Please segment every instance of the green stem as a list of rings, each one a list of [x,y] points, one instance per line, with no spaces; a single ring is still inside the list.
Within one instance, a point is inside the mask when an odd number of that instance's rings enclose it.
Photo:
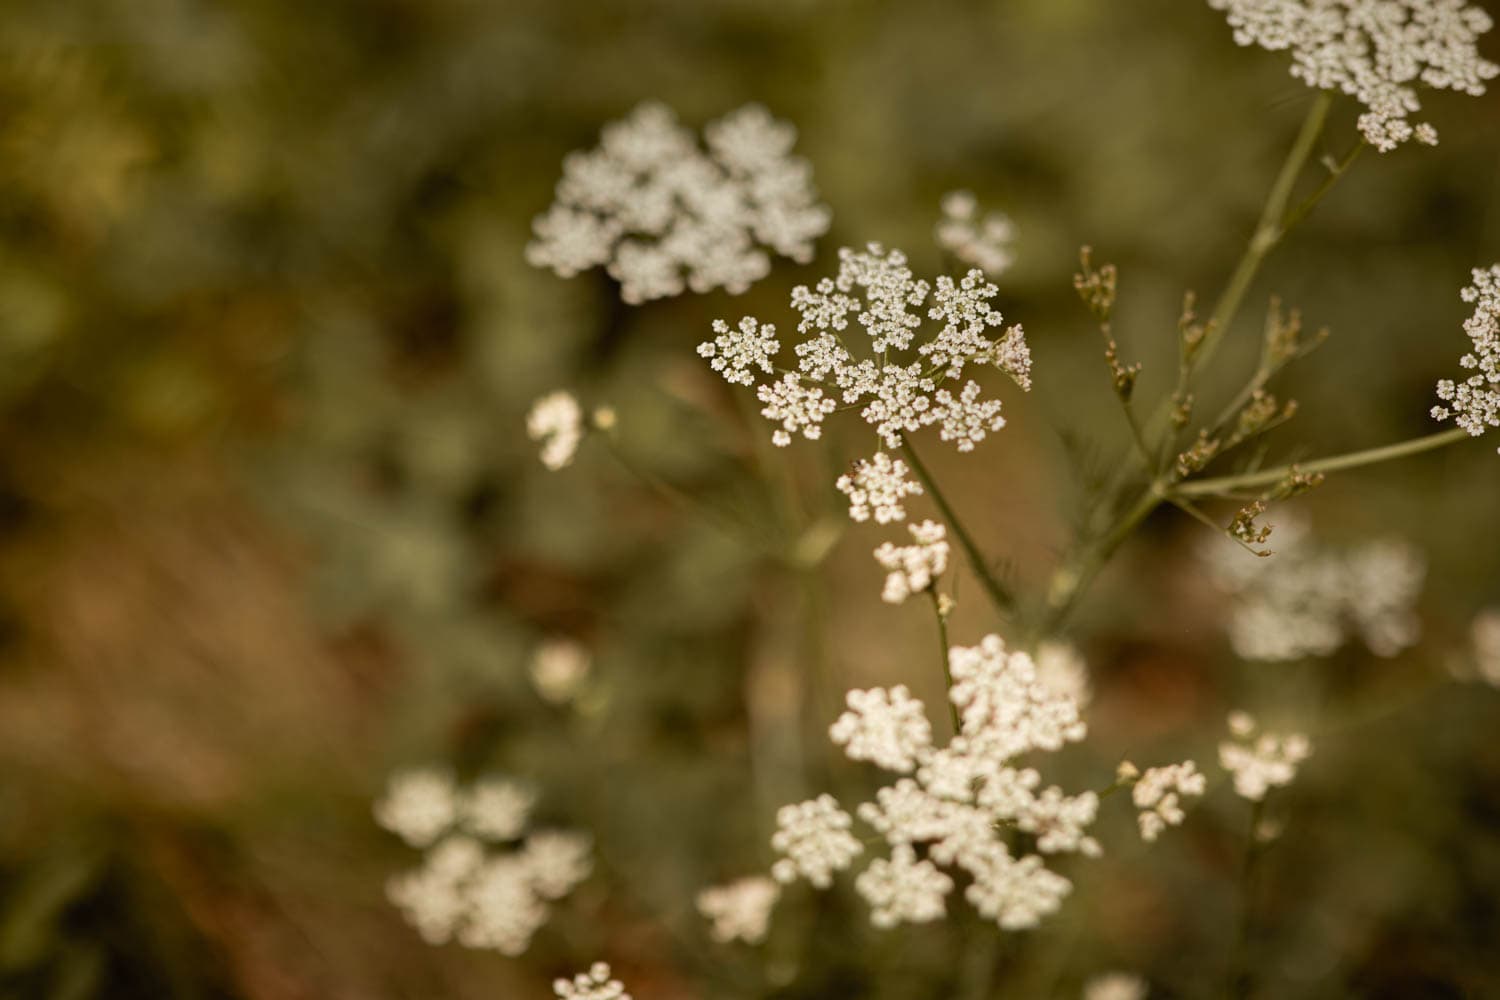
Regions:
[[[1256,863],[1260,855],[1258,831],[1264,811],[1264,800],[1255,800],[1251,810],[1246,851],[1239,879],[1240,903],[1240,914],[1229,972],[1228,995],[1238,999],[1250,996],[1251,979],[1247,961],[1253,922],[1253,897]]]
[[[1075,562],[1062,566],[1054,575],[1047,598],[1047,607],[1038,633],[1043,636],[1054,634],[1074,608],[1078,600],[1117,549],[1146,517],[1168,498],[1169,485],[1161,480],[1154,480],[1141,494],[1136,501],[1095,546],[1086,550]]]
[[[1332,92],[1320,91],[1313,103],[1271,189],[1256,228],[1208,322],[1205,339],[1189,365],[1192,370],[1200,369],[1208,362],[1234,319],[1245,294],[1269,251],[1276,246],[1294,222],[1301,220],[1331,184],[1325,180],[1325,185],[1309,203],[1300,206],[1294,218],[1288,216],[1287,207],[1292,191],[1323,129],[1334,98]]]
[[[1218,495],[1242,488],[1273,485],[1282,481],[1295,471],[1307,474],[1333,472],[1387,461],[1439,448],[1466,439],[1469,433],[1460,427],[1394,444],[1251,473],[1191,481],[1176,486],[1172,492],[1179,497]]]
[[[980,581],[998,612],[1007,617],[1013,613],[1015,606],[1015,596],[995,577],[986,564],[984,558],[963,524],[908,440],[903,439],[901,447],[918,478],[931,496],[963,549],[974,573]]]
[[[961,721],[957,707],[951,699],[951,692],[954,684],[951,672],[949,657],[949,643],[945,615],[941,606],[941,600],[934,585],[927,590],[932,605],[937,624],[940,644],[940,662],[945,684],[945,695],[955,736],[960,732]]]

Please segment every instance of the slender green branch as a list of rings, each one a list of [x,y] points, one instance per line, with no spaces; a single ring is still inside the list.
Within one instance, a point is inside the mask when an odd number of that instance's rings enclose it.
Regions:
[[[1072,611],[1078,600],[1117,549],[1146,517],[1167,499],[1169,484],[1156,479],[1144,489],[1136,501],[1102,537],[1096,545],[1086,549],[1076,560],[1064,564],[1054,573],[1047,597],[1047,605],[1040,627],[1039,635],[1052,635]]]
[[[1392,460],[1443,447],[1466,439],[1470,435],[1460,427],[1385,446],[1243,474],[1190,481],[1176,486],[1172,492],[1179,497],[1218,495],[1243,488],[1273,485],[1282,481],[1294,471],[1308,474],[1333,472]]]
[[[1201,369],[1209,360],[1232,323],[1245,294],[1269,251],[1277,245],[1288,229],[1288,221],[1299,221],[1316,203],[1316,198],[1292,219],[1287,215],[1287,206],[1293,189],[1323,129],[1334,98],[1332,92],[1320,91],[1313,103],[1271,189],[1256,228],[1229,282],[1210,316],[1204,340],[1192,363],[1193,370]]]
[[[918,478],[931,496],[963,549],[972,569],[986,591],[997,611],[1007,617],[1015,610],[1015,597],[991,571],[970,535],[926,467],[919,458],[908,440],[902,439],[902,449]]]
[[[950,696],[954,684],[951,672],[949,657],[949,644],[945,614],[942,605],[942,599],[934,586],[928,588],[927,592],[931,602],[937,624],[940,647],[940,663],[945,683],[945,700],[948,705],[954,733],[959,733],[961,726],[961,722],[958,710]]]
[[[1308,215],[1358,158],[1366,147],[1366,143],[1362,139],[1349,153],[1330,170],[1329,174],[1313,192],[1288,213],[1281,223],[1282,231],[1288,231]]]
[[[1264,800],[1256,800],[1251,809],[1246,850],[1239,877],[1240,913],[1229,970],[1228,995],[1237,998],[1249,997],[1251,980],[1247,961],[1253,924],[1256,864],[1260,855],[1259,829],[1264,812]]]

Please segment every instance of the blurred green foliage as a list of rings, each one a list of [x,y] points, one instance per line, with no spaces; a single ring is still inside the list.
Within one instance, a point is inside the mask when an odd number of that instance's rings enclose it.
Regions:
[[[901,681],[933,699],[930,622],[918,610],[884,608],[868,558],[877,530],[850,528],[817,570],[792,568],[657,497],[592,443],[564,474],[544,473],[520,429],[529,401],[559,384],[620,411],[622,452],[632,464],[755,527],[777,548],[843,521],[830,481],[851,452],[839,436],[765,460],[759,432],[691,353],[713,317],[783,316],[788,288],[828,269],[836,246],[878,240],[905,248],[920,272],[942,266],[929,235],[942,191],[967,186],[1017,221],[1019,265],[1001,281],[1006,316],[1024,322],[1037,356],[1038,390],[1007,404],[1011,425],[970,459],[932,458],[984,543],[1024,587],[1041,580],[1086,498],[1072,464],[1126,448],[1093,331],[1069,284],[1080,242],[1121,266],[1121,347],[1146,365],[1140,392],[1162,392],[1175,371],[1172,332],[1184,289],[1212,296],[1229,271],[1309,96],[1276,55],[1237,49],[1207,4],[1178,2],[793,0],[324,0],[68,0],[0,8],[0,981],[1,997],[541,997],[549,977],[607,956],[639,997],[977,997],[1068,996],[1092,973],[1139,969],[1163,997],[1218,995],[1237,917],[1236,876],[1247,810],[1221,793],[1153,852],[1128,847],[1070,872],[1079,887],[1060,918],[1034,934],[999,937],[962,912],[941,926],[877,933],[849,894],[788,895],[765,953],[710,945],[690,902],[700,886],[762,868],[774,806],[819,789],[858,791],[870,777],[836,760],[823,735],[847,687]],[[1287,827],[1259,886],[1255,968],[1267,998],[1500,996],[1500,752],[1492,737],[1500,696],[1445,680],[1474,610],[1500,601],[1500,551],[1492,544],[1500,478],[1493,451],[1478,444],[1339,479],[1304,503],[1335,539],[1398,531],[1429,552],[1425,646],[1389,662],[1350,652],[1323,663],[1236,664],[1192,553],[1202,529],[1177,515],[1157,516],[1087,602],[1075,633],[1096,672],[1095,736],[1055,777],[1096,786],[1122,754],[1147,762],[1210,754],[1226,707],[1249,702],[1309,722],[1320,752],[1278,809]],[[1267,267],[1250,305],[1277,291],[1335,337],[1293,376],[1302,415],[1275,436],[1282,449],[1324,454],[1423,433],[1434,379],[1454,372],[1467,268],[1500,258],[1500,95],[1432,100],[1441,146],[1366,158]],[[530,218],[548,203],[562,156],[643,98],[663,99],[693,126],[753,99],[795,124],[835,223],[811,269],[784,264],[746,297],[692,296],[627,310],[597,273],[565,281],[523,263]],[[368,806],[390,768],[426,759],[517,774],[543,788],[544,817],[595,832],[599,868],[520,961],[423,946],[382,899],[383,878],[412,860],[369,821]],[[525,666],[538,641],[562,634],[592,647],[597,683],[576,712],[547,707],[529,690]],[[964,578],[954,636],[963,643],[994,626]],[[1248,307],[1223,359],[1249,364],[1259,310]],[[1355,135],[1344,105],[1321,152],[1341,154]],[[1102,819],[1106,843],[1133,843],[1124,809]]]

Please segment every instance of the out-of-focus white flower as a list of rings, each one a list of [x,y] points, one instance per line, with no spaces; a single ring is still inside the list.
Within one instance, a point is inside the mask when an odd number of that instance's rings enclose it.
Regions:
[[[518,849],[488,853],[479,839],[466,833],[450,836],[429,847],[419,867],[391,878],[386,885],[387,896],[426,942],[437,945],[454,939],[467,947],[497,950],[511,956],[522,954],[549,916],[548,900],[560,899],[589,875],[591,839],[585,834],[562,831],[542,831],[531,834]],[[446,830],[461,823],[468,832],[496,841],[514,841],[522,835],[535,796],[523,786],[502,778],[485,779],[468,789],[458,789],[447,772],[428,771],[399,774],[391,783],[391,793],[376,807],[377,819],[416,846],[428,846]]]
[[[1413,546],[1395,539],[1376,539],[1342,551],[1313,543],[1305,521],[1290,517],[1277,527],[1277,551],[1271,558],[1257,558],[1229,539],[1215,539],[1204,554],[1218,583],[1236,597],[1228,630],[1235,652],[1245,659],[1274,661],[1329,655],[1355,635],[1376,655],[1393,656],[1416,643],[1422,623],[1413,609],[1425,578],[1425,559]]]
[[[882,594],[882,600],[891,603],[901,603],[912,594],[926,591],[946,569],[949,550],[945,529],[940,523],[926,520],[909,528],[915,543],[899,547],[887,541],[874,551],[875,560],[888,572]]]
[[[1085,985],[1081,1000],[1145,1000],[1148,994],[1148,986],[1139,976],[1124,972],[1112,972],[1091,978]]]
[[[834,486],[849,497],[849,516],[856,522],[866,521],[873,515],[877,523],[882,524],[905,520],[904,496],[923,494],[921,484],[907,478],[909,469],[904,462],[881,451],[874,454],[869,460],[860,459],[855,462],[850,473],[839,477]]]
[[[845,696],[849,708],[830,728],[831,741],[844,747],[850,759],[870,761],[886,769],[899,772],[910,772],[921,755],[931,747],[932,731],[921,701],[911,698],[904,684],[890,689],[852,690]]]
[[[533,888],[528,864],[520,854],[510,853],[490,857],[464,888],[465,910],[455,935],[460,944],[470,948],[494,950],[511,957],[524,953],[536,932],[546,923],[550,909]]]
[[[1500,263],[1485,269],[1475,269],[1472,273],[1474,284],[1461,290],[1463,301],[1475,304],[1475,310],[1463,327],[1473,343],[1473,351],[1460,357],[1460,365],[1475,372],[1463,381],[1441,380],[1437,386],[1437,396],[1447,404],[1433,407],[1430,414],[1437,420],[1452,419],[1472,436],[1479,436],[1488,428],[1500,428]]]
[[[583,413],[575,397],[568,392],[559,390],[542,397],[533,404],[526,418],[527,434],[533,440],[541,443],[540,459],[549,470],[556,471],[571,464],[583,435]]]
[[[953,880],[928,860],[917,860],[913,847],[904,844],[893,847],[890,859],[875,859],[856,880],[855,889],[871,905],[871,921],[874,926],[888,928],[901,923],[922,923],[940,919],[946,915],[945,898],[954,886]]]
[[[974,880],[965,892],[965,896],[978,912],[1008,931],[1035,928],[1044,917],[1056,911],[1073,886],[1067,879],[1046,868],[1038,855],[1029,855],[1015,860],[1003,844],[997,841],[986,855],[975,859],[969,867]]]
[[[589,652],[583,644],[569,639],[553,639],[542,644],[533,656],[529,671],[532,684],[542,698],[551,703],[560,704],[570,701],[577,696],[589,676],[591,665]]]
[[[1243,712],[1237,712],[1231,716],[1230,727],[1234,739],[1219,743],[1220,764],[1231,773],[1236,793],[1253,801],[1261,801],[1270,788],[1288,785],[1294,780],[1299,765],[1311,755],[1312,747],[1307,737],[1300,733],[1281,734],[1263,733],[1255,735],[1255,721]]]
[[[938,245],[962,262],[980,269],[993,278],[1010,268],[1014,260],[1012,248],[1015,232],[1011,219],[999,212],[986,213],[981,219],[977,199],[971,191],[957,190],[945,194],[941,202],[942,217],[935,228],[935,238]]]
[[[775,119],[760,105],[748,105],[705,127],[706,152],[665,105],[644,102],[623,120],[605,125],[597,148],[567,155],[552,207],[533,222],[534,238],[525,250],[529,262],[568,278],[601,264],[621,284],[621,298],[630,303],[721,288],[740,293],[769,272],[768,251],[805,263],[811,259],[814,240],[828,230],[830,214],[818,201],[807,163],[791,154],[796,129]]]
[[[737,880],[726,885],[704,889],[696,897],[697,910],[712,923],[711,933],[715,940],[726,943],[737,939],[752,944],[762,942],[767,933],[771,912],[780,895],[780,886],[775,880],[762,876],[752,876]]]
[[[1141,837],[1148,842],[1154,842],[1167,827],[1180,825],[1185,817],[1181,802],[1182,798],[1202,796],[1207,781],[1193,761],[1189,760],[1179,764],[1147,769],[1136,782],[1132,791],[1133,802],[1139,810],[1138,820]]]
[[[785,856],[773,865],[772,874],[776,881],[786,884],[804,876],[817,889],[831,886],[832,872],[846,868],[862,850],[861,843],[848,831],[853,821],[832,796],[826,794],[799,804],[783,806],[777,813],[778,829],[771,841],[773,849]]]
[[[459,811],[458,791],[450,773],[434,769],[401,771],[390,779],[386,793],[374,806],[374,816],[379,825],[396,834],[414,847],[427,847],[449,830],[457,820]]]
[[[417,869],[392,877],[386,885],[387,896],[428,944],[438,945],[448,941],[468,910],[465,886],[484,861],[483,849],[478,842],[466,837],[450,837],[429,852],[424,864]]]
[[[1092,690],[1088,666],[1082,655],[1073,644],[1059,640],[1046,640],[1037,646],[1034,663],[1038,680],[1054,692],[1067,696],[1082,709],[1092,701]]]
[[[593,964],[587,973],[580,973],[571,980],[560,978],[554,981],[553,987],[557,1000],[631,1000],[622,983],[613,979],[610,966],[602,961]]]
[[[1500,609],[1489,609],[1476,616],[1471,628],[1477,669],[1480,677],[1493,686],[1500,687]]]
[[[592,870],[591,848],[593,839],[586,833],[561,830],[540,830],[528,836],[520,853],[531,886],[543,898],[556,900],[565,896],[588,877]]]
[[[1412,138],[1429,145],[1437,143],[1437,131],[1428,123],[1411,124],[1407,116],[1420,110],[1417,86],[1452,90],[1478,96],[1485,92],[1484,82],[1500,74],[1500,66],[1479,56],[1476,40],[1492,27],[1492,19],[1482,8],[1451,0],[1208,0],[1210,6],[1227,13],[1236,43],[1292,52],[1292,75],[1317,89],[1337,90],[1356,98],[1366,107],[1357,124],[1365,139],[1383,153]]]
[[[503,778],[486,778],[476,782],[463,793],[460,800],[460,812],[462,823],[468,831],[477,836],[492,841],[506,841],[518,838],[526,827],[536,796],[533,790],[517,782]]]

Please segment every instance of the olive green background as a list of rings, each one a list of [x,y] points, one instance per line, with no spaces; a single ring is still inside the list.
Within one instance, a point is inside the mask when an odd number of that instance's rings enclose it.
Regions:
[[[935,706],[941,688],[926,607],[882,605],[870,550],[893,531],[847,524],[830,482],[870,441],[851,423],[767,459],[762,423],[692,353],[712,319],[752,314],[788,328],[787,291],[832,270],[836,247],[876,240],[905,249],[920,274],[945,266],[930,236],[942,192],[965,186],[1016,221],[1018,264],[999,281],[1006,318],[1024,323],[1037,358],[1033,392],[998,386],[1011,424],[968,457],[927,440],[923,452],[982,543],[1021,589],[1040,587],[1088,498],[1086,470],[1128,448],[1093,330],[1070,285],[1080,243],[1121,268],[1118,335],[1151,397],[1175,374],[1174,327],[1183,290],[1219,291],[1311,97],[1279,55],[1234,47],[1221,13],[1185,0],[890,3],[873,0],[426,0],[67,0],[0,6],[0,996],[22,998],[542,998],[551,977],[608,958],[639,999],[1073,997],[1088,976],[1119,967],[1147,975],[1156,998],[1221,996],[1237,933],[1247,806],[1219,782],[1182,828],[1144,850],[1123,796],[1104,808],[1105,859],[1060,863],[1078,887],[1060,915],[1030,935],[988,931],[956,897],[944,924],[879,933],[849,889],[788,892],[763,949],[713,945],[690,904],[698,887],[765,868],[775,805],[830,789],[855,802],[878,778],[836,756],[823,736],[849,686],[904,682]],[[1337,478],[1298,504],[1331,545],[1397,534],[1428,553],[1423,646],[1386,661],[1351,646],[1324,662],[1240,664],[1226,646],[1223,603],[1194,554],[1208,532],[1174,511],[1155,515],[1088,596],[1071,631],[1095,671],[1091,741],[1045,766],[1068,789],[1103,786],[1123,755],[1145,766],[1193,756],[1208,769],[1227,709],[1240,705],[1312,732],[1318,752],[1270,812],[1286,829],[1259,869],[1246,957],[1263,998],[1500,996],[1500,691],[1455,680],[1473,613],[1500,602],[1500,461],[1488,440]],[[1433,381],[1458,372],[1468,268],[1500,260],[1500,94],[1427,100],[1442,145],[1366,155],[1262,272],[1216,366],[1221,397],[1250,366],[1266,299],[1274,291],[1334,334],[1286,383],[1303,410],[1273,437],[1272,459],[1332,453],[1428,433]],[[753,99],[795,124],[834,224],[808,268],[783,262],[749,294],[690,296],[626,309],[599,272],[565,281],[523,263],[530,218],[548,205],[562,156],[644,98],[664,100],[693,128]],[[382,897],[383,881],[416,857],[373,825],[368,806],[393,768],[430,761],[518,775],[541,788],[543,819],[595,832],[598,867],[519,960],[423,945]],[[620,450],[637,466],[756,528],[753,546],[645,490],[595,441],[561,474],[544,472],[521,428],[530,400],[560,385],[620,411]],[[575,711],[547,707],[529,689],[524,668],[538,641],[577,636],[596,653],[595,683]],[[996,628],[972,579],[956,574],[955,643]],[[1338,104],[1319,155],[1351,147],[1355,106]],[[765,555],[799,543],[828,557],[804,571]]]

